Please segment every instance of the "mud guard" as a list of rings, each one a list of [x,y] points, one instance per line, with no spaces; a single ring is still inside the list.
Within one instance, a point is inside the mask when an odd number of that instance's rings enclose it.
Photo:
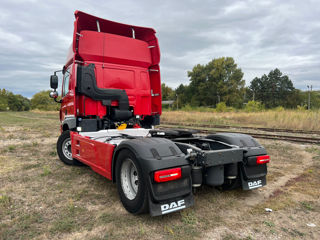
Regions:
[[[253,189],[261,187],[266,185],[266,176],[261,176],[263,177],[257,178],[245,179],[243,175],[243,171],[240,171],[241,179],[241,183],[243,191],[244,190],[253,190]]]
[[[137,138],[135,139],[131,139],[121,142],[116,149],[112,162],[112,168],[114,168],[118,153],[123,149],[128,149],[134,153],[141,166],[143,173],[143,177],[148,187],[149,193],[149,208],[151,217],[165,214],[192,206],[194,203],[192,192],[191,167],[184,153],[170,140],[163,138]],[[177,167],[181,167],[181,178],[173,181],[158,183],[153,180],[153,173],[158,170],[165,169],[174,168]]]
[[[160,203],[157,203],[151,200],[151,196],[149,196],[149,209],[151,217],[163,215],[177,211],[187,208],[194,205],[194,198],[192,192],[188,195],[180,198],[164,201]]]
[[[143,172],[147,175],[151,172],[157,170],[169,168],[177,166],[189,165],[189,163],[185,156],[177,146],[170,140],[163,138],[138,138],[134,139],[130,139],[122,141],[116,148],[114,154],[112,161],[112,172],[114,176],[114,170],[116,158],[119,152],[123,149],[128,149],[133,152],[141,164]]]
[[[239,165],[240,178],[243,191],[244,190],[250,190],[264,186],[266,183],[267,168],[266,164],[261,165],[251,164],[251,162],[255,162],[256,156],[262,155],[266,155],[267,153],[264,147],[260,145],[260,144],[257,140],[250,136],[245,134],[231,133],[218,133],[220,134],[209,135],[207,138],[225,142],[229,144],[235,145],[240,147],[244,151],[243,160]]]

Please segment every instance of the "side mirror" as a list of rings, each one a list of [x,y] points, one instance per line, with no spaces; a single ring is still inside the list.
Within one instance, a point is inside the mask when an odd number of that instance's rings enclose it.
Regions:
[[[49,96],[52,98],[56,99],[58,96],[58,92],[57,91],[53,91],[49,93]]]
[[[58,87],[58,76],[56,75],[51,75],[50,80],[50,87],[53,89],[57,89]]]

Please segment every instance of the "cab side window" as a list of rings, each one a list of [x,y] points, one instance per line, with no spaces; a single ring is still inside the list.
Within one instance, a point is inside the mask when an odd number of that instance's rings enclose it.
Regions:
[[[63,97],[69,92],[69,88],[70,72],[70,68],[68,68],[65,73],[64,76],[63,80],[63,84],[62,97]]]

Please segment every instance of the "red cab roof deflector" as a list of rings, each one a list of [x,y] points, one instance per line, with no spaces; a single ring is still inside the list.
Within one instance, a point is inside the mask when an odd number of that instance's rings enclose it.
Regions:
[[[150,45],[153,45],[157,47],[152,51],[155,51],[154,56],[157,60],[158,63],[160,59],[160,52],[158,47],[158,43],[157,39],[155,35],[155,30],[151,28],[142,27],[131,25],[124,24],[100,18],[77,10],[75,13],[74,31],[73,38],[72,50],[74,54],[77,59],[77,48],[78,50],[77,41],[77,35],[83,30],[98,31],[97,22],[99,22],[100,32],[114,34],[132,38],[134,33],[135,38],[146,42]],[[69,53],[71,58],[67,58],[71,60],[72,56],[72,52]]]
[[[155,30],[151,28],[141,27],[130,25],[119,23],[93,16],[89,14],[79,11],[75,11],[75,16],[76,20],[75,23],[78,34],[82,30],[86,30],[97,31],[97,19],[99,22],[101,32],[109,33],[114,34],[120,35],[128,37],[132,37],[132,29],[134,29],[135,34],[135,38],[148,42],[154,38]]]

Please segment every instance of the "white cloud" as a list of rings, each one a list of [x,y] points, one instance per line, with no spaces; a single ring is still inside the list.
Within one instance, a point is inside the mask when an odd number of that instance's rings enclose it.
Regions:
[[[5,45],[10,43],[11,44],[17,44],[21,43],[23,39],[19,36],[17,34],[11,33],[7,31],[3,30],[5,29],[0,28],[0,40],[2,43],[1,44]],[[5,42],[2,42],[3,40]]]
[[[303,88],[308,84],[313,84],[315,89],[320,89],[319,77],[320,73],[320,21],[319,17],[320,7],[317,1],[278,1],[274,0],[266,1],[255,1],[251,0],[237,1],[220,1],[216,0],[188,1],[181,2],[165,0],[158,2],[144,0],[140,1],[108,1],[98,0],[93,2],[84,0],[58,1],[51,0],[43,1],[3,0],[0,11],[0,88],[6,87],[11,91],[30,96],[37,91],[48,88],[48,78],[54,70],[59,69],[63,66],[72,38],[75,7],[81,10],[100,17],[131,24],[153,27],[157,32],[160,44],[161,54],[161,71],[162,81],[175,88],[181,83],[188,84],[187,71],[198,63],[205,64],[214,58],[225,56],[233,57],[238,65],[243,71],[248,85],[254,77],[264,74],[277,67],[284,73],[288,74],[293,81],[296,87]]]

